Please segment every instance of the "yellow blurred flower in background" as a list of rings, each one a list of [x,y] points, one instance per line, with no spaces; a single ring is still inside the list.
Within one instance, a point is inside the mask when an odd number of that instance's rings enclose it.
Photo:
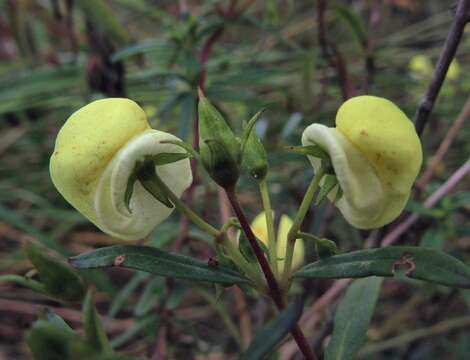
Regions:
[[[278,268],[281,274],[284,267],[284,260],[286,253],[287,240],[289,231],[292,226],[293,222],[291,218],[283,214],[280,219],[278,229],[276,244],[278,263]],[[251,225],[253,231],[257,238],[263,242],[268,247],[268,237],[266,216],[265,212],[262,212],[256,216]],[[302,239],[297,239],[295,243],[293,258],[292,263],[292,268],[295,269],[301,266],[304,262],[305,254],[304,243]]]

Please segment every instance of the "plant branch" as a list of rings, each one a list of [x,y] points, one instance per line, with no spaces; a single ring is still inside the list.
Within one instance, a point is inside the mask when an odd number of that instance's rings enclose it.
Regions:
[[[415,185],[418,190],[423,190],[432,177],[434,173],[436,168],[443,159],[448,150],[466,121],[470,116],[470,96],[469,96],[463,108],[455,121],[447,132],[447,134],[434,155],[428,164],[426,169],[421,177],[416,181]]]
[[[421,135],[427,122],[446,76],[449,67],[456,53],[459,44],[461,40],[465,25],[469,22],[470,0],[459,0],[453,22],[450,29],[445,42],[444,47],[441,53],[435,68],[431,82],[416,112],[414,121],[417,133]]]
[[[359,356],[363,357],[371,354],[380,352],[397,347],[403,346],[417,340],[448,332],[460,328],[470,326],[470,316],[465,316],[442,321],[432,326],[412,331],[378,343],[373,343],[367,346],[360,352]]]
[[[234,188],[225,189],[228,198],[244,232],[247,237],[264,274],[269,290],[270,295],[278,309],[281,310],[285,308],[283,296],[280,288],[277,282],[266,258],[261,248],[257,242],[256,238],[240,205]],[[306,339],[299,326],[297,324],[291,332],[299,348],[307,360],[308,359],[317,359]]]
[[[329,65],[335,69],[340,83],[343,99],[346,100],[353,96],[355,92],[349,78],[346,64],[342,55],[336,45],[328,40],[326,32],[325,16],[326,6],[326,0],[317,0],[317,12],[318,34],[318,40],[323,56]]]

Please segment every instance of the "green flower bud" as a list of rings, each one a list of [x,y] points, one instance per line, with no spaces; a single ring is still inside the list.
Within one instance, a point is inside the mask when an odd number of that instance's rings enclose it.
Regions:
[[[263,111],[260,111],[252,118],[244,129],[245,133],[242,145],[241,159],[242,167],[249,172],[252,177],[259,181],[263,180],[267,174],[268,168],[267,154],[263,145],[253,128]]]
[[[198,107],[199,121],[200,149],[200,155],[204,166],[213,180],[222,187],[227,188],[235,185],[239,177],[239,172],[238,161],[240,154],[240,145],[232,131],[221,114],[207,99],[200,91],[200,98]]]

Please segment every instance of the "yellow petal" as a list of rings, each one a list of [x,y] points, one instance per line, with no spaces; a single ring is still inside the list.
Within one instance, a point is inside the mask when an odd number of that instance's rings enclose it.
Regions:
[[[268,242],[267,223],[266,216],[265,212],[260,212],[255,218],[252,222],[251,225],[252,230],[256,237],[260,240],[267,246],[268,246]]]
[[[117,213],[122,212],[120,204],[113,200],[124,195],[122,188],[107,180],[111,174],[113,169],[119,168],[116,174],[123,174],[122,165],[126,163],[126,168],[135,165],[125,157],[121,156],[116,160],[118,154],[129,154],[129,150],[123,150],[130,144],[136,145],[135,141],[150,129],[145,113],[136,103],[128,99],[111,98],[96,101],[89,104],[72,114],[58,133],[55,148],[50,161],[50,172],[53,183],[66,200],[102,230],[114,236],[124,239],[136,239],[141,238],[148,234],[150,225],[148,221],[150,212],[142,208],[146,216],[139,219],[140,226],[131,225],[128,229],[123,226],[113,229],[106,221],[111,217],[102,215],[108,210],[98,207],[98,212],[95,205],[113,201],[113,211]],[[187,181],[191,181],[191,173],[189,167],[189,162],[186,158],[185,165],[178,176]],[[109,199],[103,200],[103,196],[109,187],[112,191],[109,195]],[[137,194],[131,198],[131,205],[139,198]],[[158,144],[158,151],[166,151],[162,144]],[[127,184],[127,178],[122,177],[118,180]],[[156,223],[152,219],[152,228]],[[139,141],[141,145],[146,142]],[[96,191],[100,186],[100,192]],[[140,227],[140,231],[135,230]]]
[[[291,218],[286,215],[282,215],[280,219],[277,238],[277,246],[278,258],[283,259],[278,261],[279,270],[282,274],[284,268],[287,243],[288,233],[292,226],[293,222]],[[299,267],[304,263],[305,251],[304,247],[304,243],[302,239],[297,239],[295,243],[293,256],[292,263],[292,268],[295,269]]]
[[[163,221],[170,215],[174,208],[169,208],[158,201],[144,189],[139,182],[135,183],[130,203],[131,212],[128,211],[124,198],[128,180],[135,167],[136,162],[147,156],[165,152],[170,153],[183,153],[184,151],[181,147],[171,144],[165,144],[160,142],[171,140],[179,140],[176,136],[160,131],[154,130],[147,130],[130,141],[113,157],[103,173],[97,187],[94,206],[100,226],[104,231],[118,238],[131,240],[143,238],[149,234],[155,226]],[[158,174],[178,198],[190,186],[192,179],[189,159],[184,159],[173,163],[155,167]]]
[[[328,153],[331,159],[338,181],[343,192],[343,196],[335,204],[339,209],[347,221],[357,228],[367,228],[372,227],[380,220],[385,207],[384,196],[382,185],[376,173],[371,165],[358,149],[357,149],[335,128],[329,128],[320,124],[311,124],[304,132],[302,138],[303,145],[308,145],[317,144]],[[308,156],[316,172],[319,170],[321,163],[320,159]],[[332,191],[328,196],[332,202],[336,196],[336,191]]]
[[[337,128],[369,161],[376,171],[386,191],[401,195],[407,195],[419,172],[422,161],[422,150],[420,141],[413,124],[403,112],[394,104],[388,100],[372,96],[358,96],[347,101],[339,108],[336,120]]]

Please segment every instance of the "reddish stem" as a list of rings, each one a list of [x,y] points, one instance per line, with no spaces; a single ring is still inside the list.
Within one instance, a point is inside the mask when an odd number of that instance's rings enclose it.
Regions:
[[[227,188],[225,191],[234,211],[247,238],[251,246],[260,265],[267,282],[270,294],[271,297],[279,310],[283,310],[285,307],[281,290],[270,267],[267,259],[257,241],[255,236],[239,203],[234,188]],[[297,324],[291,331],[291,333],[301,351],[306,359],[315,360],[317,359],[300,328]]]

